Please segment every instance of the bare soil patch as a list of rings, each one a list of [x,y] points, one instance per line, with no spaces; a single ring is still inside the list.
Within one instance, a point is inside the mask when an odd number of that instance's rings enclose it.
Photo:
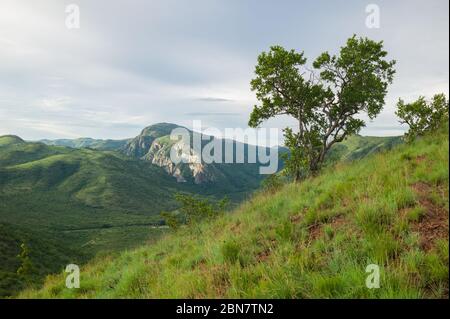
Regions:
[[[449,216],[447,211],[442,207],[434,203],[430,200],[429,195],[431,192],[431,186],[420,181],[412,186],[414,190],[419,196],[419,202],[422,207],[425,208],[425,214],[420,221],[413,224],[413,230],[416,231],[420,234],[420,245],[423,250],[428,251],[434,247],[436,240],[441,239],[449,239]]]

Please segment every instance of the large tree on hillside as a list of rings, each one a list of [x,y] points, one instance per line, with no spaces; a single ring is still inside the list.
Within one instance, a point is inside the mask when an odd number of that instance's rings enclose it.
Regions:
[[[264,52],[259,55],[255,71],[256,76],[251,82],[251,87],[261,104],[255,105],[249,121],[250,127],[256,127],[266,120],[279,115],[287,115],[295,118],[298,124],[295,130],[289,127],[284,130],[285,134],[286,144],[291,150],[287,164],[298,181],[302,173],[302,168],[312,173],[319,170],[329,149],[336,143],[343,141],[348,135],[358,133],[365,123],[358,115],[365,114],[371,119],[375,118],[382,110],[388,86],[393,81],[395,61],[386,60],[387,52],[383,50],[383,42],[376,42],[369,39],[352,36],[347,42],[345,46],[341,47],[338,55],[331,55],[327,52],[322,53],[314,62],[312,70],[306,66],[306,59],[303,52],[299,53],[293,50],[288,51],[280,46],[272,46],[269,52]]]

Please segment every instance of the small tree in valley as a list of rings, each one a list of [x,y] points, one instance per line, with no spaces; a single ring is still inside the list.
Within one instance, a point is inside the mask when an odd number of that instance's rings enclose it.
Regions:
[[[30,257],[30,251],[28,247],[24,242],[20,246],[21,251],[17,257],[20,261],[20,265],[18,269],[17,270],[17,274],[24,280],[28,282],[30,282],[32,279],[33,274],[35,269]]]

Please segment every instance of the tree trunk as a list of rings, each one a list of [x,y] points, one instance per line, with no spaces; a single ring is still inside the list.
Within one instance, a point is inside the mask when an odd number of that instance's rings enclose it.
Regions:
[[[314,177],[315,176],[318,174],[320,166],[320,158],[315,158],[310,164],[310,171]]]
[[[299,183],[301,179],[300,169],[298,169],[296,170],[295,179],[295,183]]]

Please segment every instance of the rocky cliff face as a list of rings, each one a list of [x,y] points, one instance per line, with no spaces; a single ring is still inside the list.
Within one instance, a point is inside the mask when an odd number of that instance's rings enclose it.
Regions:
[[[220,171],[216,169],[211,165],[199,162],[199,155],[195,153],[193,149],[189,146],[190,151],[187,157],[186,163],[180,163],[176,164],[171,160],[170,155],[171,148],[177,142],[170,140],[170,135],[173,129],[180,127],[173,124],[162,123],[147,127],[142,131],[140,135],[129,141],[121,151],[128,156],[148,161],[154,164],[164,168],[168,173],[176,178],[178,182],[185,182],[191,179],[194,183],[199,184],[216,181],[219,175],[222,175]],[[178,148],[183,145],[178,144]]]

